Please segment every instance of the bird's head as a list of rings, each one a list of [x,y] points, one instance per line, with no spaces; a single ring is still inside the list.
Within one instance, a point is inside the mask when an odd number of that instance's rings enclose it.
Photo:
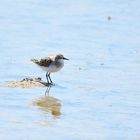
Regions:
[[[56,61],[63,60],[70,60],[66,58],[61,54],[57,54],[59,55],[56,55],[55,59]]]

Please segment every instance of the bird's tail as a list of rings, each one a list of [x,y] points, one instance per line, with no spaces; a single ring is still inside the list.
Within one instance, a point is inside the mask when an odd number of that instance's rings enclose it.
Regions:
[[[32,58],[31,61],[36,64],[40,63],[39,62],[39,60],[34,58]]]

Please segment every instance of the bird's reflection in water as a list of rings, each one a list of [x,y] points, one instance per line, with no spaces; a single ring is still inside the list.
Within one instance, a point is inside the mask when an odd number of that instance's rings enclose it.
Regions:
[[[50,92],[51,86],[48,86],[47,88],[44,96],[40,97],[37,99],[33,101],[33,105],[37,106],[42,110],[46,113],[44,114],[48,114],[48,117],[50,113],[53,117],[54,119],[54,117],[56,118],[60,116],[61,114],[61,104],[60,100],[51,96],[50,97]]]

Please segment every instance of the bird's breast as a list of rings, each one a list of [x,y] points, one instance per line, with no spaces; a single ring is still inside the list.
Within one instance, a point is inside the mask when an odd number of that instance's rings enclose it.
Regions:
[[[63,68],[64,64],[64,62],[58,62],[60,61],[56,62],[52,62],[48,67],[42,67],[42,69],[50,73],[59,71],[59,70]]]

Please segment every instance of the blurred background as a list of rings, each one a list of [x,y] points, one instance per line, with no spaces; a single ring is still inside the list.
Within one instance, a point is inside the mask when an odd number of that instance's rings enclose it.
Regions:
[[[45,74],[29,60],[34,57],[40,58],[52,54],[61,53],[70,60],[65,63],[65,67],[58,73],[52,74],[52,78],[56,85],[50,88],[49,96],[45,96],[46,88],[41,88],[37,87],[28,89],[24,88],[13,88],[1,87],[0,92],[0,139],[9,140],[44,140],[48,139],[59,140],[91,140],[95,139],[102,140],[136,140],[140,139],[140,110],[139,112],[140,105],[139,101],[140,97],[140,73],[139,75],[140,63],[140,4],[139,0],[99,0],[73,0],[69,1],[61,0],[6,0],[4,1],[0,0],[0,7],[0,72],[0,82],[2,82],[29,77],[42,77],[45,81]]]

